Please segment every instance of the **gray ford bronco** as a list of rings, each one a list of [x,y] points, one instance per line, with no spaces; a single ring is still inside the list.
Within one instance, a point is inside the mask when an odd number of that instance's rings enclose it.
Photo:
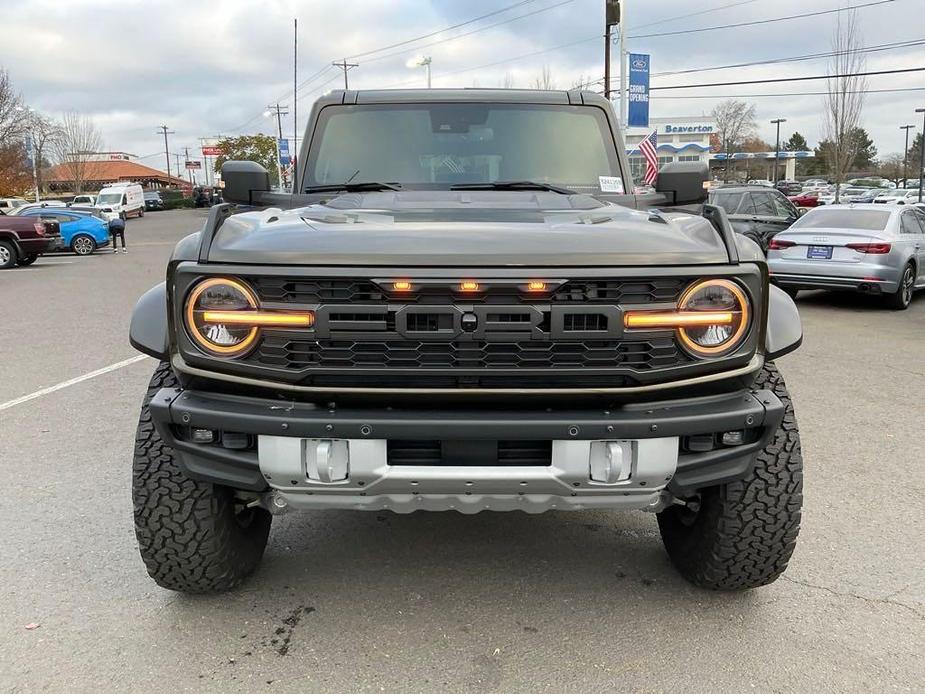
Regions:
[[[164,281],[140,298],[131,321],[131,344],[159,361],[142,405],[133,465],[134,520],[141,556],[158,585],[183,592],[229,590],[255,570],[263,554],[274,515],[294,510],[459,511],[639,510],[655,513],[667,553],[684,578],[709,589],[744,589],[770,583],[785,570],[799,532],[803,462],[791,398],[773,361],[798,347],[803,334],[796,306],[770,279],[760,247],[733,231],[723,210],[706,204],[708,171],[701,163],[668,164],[661,170],[655,193],[635,195],[624,145],[612,105],[596,94],[576,91],[429,90],[425,91],[337,91],[323,97],[312,107],[291,195],[271,191],[266,170],[252,162],[227,162],[223,168],[225,204],[213,206],[203,229],[177,243]]]

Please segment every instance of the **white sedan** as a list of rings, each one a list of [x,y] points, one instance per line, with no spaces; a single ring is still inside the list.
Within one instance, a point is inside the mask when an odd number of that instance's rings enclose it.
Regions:
[[[883,193],[874,199],[874,204],[887,204],[900,205],[913,204],[919,202],[919,193],[918,189],[893,189]]]

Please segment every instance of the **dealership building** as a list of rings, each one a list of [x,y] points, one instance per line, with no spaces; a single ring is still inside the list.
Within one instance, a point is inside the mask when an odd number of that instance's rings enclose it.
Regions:
[[[645,162],[638,149],[638,144],[655,129],[657,133],[657,152],[660,166],[670,162],[683,161],[701,161],[705,163],[710,162],[711,138],[715,131],[715,122],[708,116],[697,117],[651,118],[647,128],[628,127],[625,134],[627,152],[634,180],[641,180],[645,170]]]

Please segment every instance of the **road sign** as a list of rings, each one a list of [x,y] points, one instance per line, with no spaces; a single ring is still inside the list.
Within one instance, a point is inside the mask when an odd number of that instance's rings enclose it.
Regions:
[[[188,170],[198,170],[202,168],[202,161],[185,161],[185,168]]]
[[[203,146],[201,149],[203,156],[221,156],[223,153],[222,148],[217,146]]]

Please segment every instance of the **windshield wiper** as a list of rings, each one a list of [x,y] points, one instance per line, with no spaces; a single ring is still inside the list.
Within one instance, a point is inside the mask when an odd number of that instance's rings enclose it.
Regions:
[[[573,195],[577,194],[575,191],[562,187],[546,183],[525,180],[523,181],[502,181],[475,183],[461,183],[450,186],[450,190],[537,190],[553,192],[564,195]]]
[[[401,183],[376,182],[369,181],[371,182],[347,182],[339,184],[330,184],[310,186],[305,187],[304,192],[308,193],[338,191],[356,192],[365,191],[376,191],[389,190],[398,191],[402,189]]]

